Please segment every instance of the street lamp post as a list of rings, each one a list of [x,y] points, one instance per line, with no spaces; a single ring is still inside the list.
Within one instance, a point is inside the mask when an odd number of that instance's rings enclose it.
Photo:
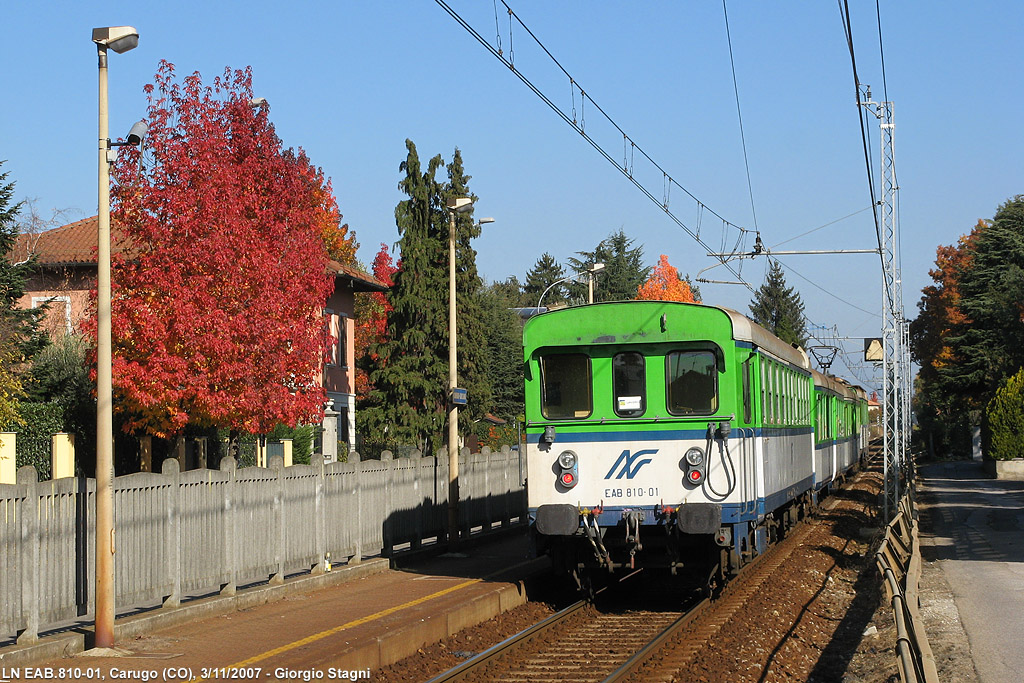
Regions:
[[[114,642],[114,582],[113,465],[111,321],[109,168],[111,149],[108,126],[107,49],[120,54],[137,47],[139,35],[134,28],[126,26],[93,28],[92,39],[97,46],[99,78],[98,129],[99,127],[97,282],[97,361],[96,526],[95,568],[96,582],[95,609],[95,647],[112,647]]]
[[[593,303],[593,283],[595,274],[603,271],[606,266],[602,263],[595,263],[591,268],[584,271],[589,275],[588,288],[588,303]],[[544,296],[553,288],[561,283],[578,278],[584,273],[580,272],[555,281],[543,291],[538,301],[537,308],[540,309]]]
[[[459,491],[458,432],[458,408],[455,395],[457,386],[457,348],[455,254],[456,214],[471,211],[473,204],[472,198],[458,197],[447,200],[447,206],[449,213],[449,382],[448,445],[449,467],[448,516],[448,547],[453,548],[457,545],[459,533],[458,522]]]
[[[605,266],[604,263],[594,263],[591,268],[587,270],[588,276],[588,303],[593,304],[593,291],[595,274],[604,270]]]

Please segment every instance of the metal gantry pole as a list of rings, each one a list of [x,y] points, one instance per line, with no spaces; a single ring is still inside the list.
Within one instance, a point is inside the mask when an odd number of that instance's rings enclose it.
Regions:
[[[895,197],[897,189],[894,166],[894,127],[892,102],[883,102],[876,105],[876,115],[880,120],[881,188],[879,207],[881,223],[883,274],[883,293],[884,401],[883,408],[884,422],[885,494],[884,514],[886,522],[894,515],[901,496],[901,476],[906,460],[906,411],[904,402],[905,386],[903,314],[901,280],[897,254],[898,242],[895,215]]]

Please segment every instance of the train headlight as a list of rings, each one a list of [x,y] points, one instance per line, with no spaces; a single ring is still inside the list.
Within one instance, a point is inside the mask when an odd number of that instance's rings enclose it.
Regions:
[[[703,484],[705,477],[706,460],[704,451],[698,447],[692,447],[686,451],[684,458],[686,465],[686,479],[687,483],[695,486]]]
[[[576,468],[577,462],[577,457],[575,453],[567,450],[562,452],[559,456],[558,463],[561,468],[567,470]]]
[[[578,458],[574,451],[566,450],[559,455],[557,460],[558,474],[558,484],[566,489],[571,489],[578,483]]]

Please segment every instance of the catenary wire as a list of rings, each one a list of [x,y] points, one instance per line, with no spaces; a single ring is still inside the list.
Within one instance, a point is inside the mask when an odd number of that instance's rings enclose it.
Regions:
[[[434,1],[496,58],[504,64],[536,95],[564,121],[573,128],[610,163],[654,203],[661,207],[664,213],[699,244],[709,252],[714,250],[673,212],[666,201],[661,201],[631,173],[629,164],[617,162],[601,144],[585,131],[585,124],[566,113],[546,95],[514,65],[510,52],[508,58],[501,54],[457,12],[443,0]],[[682,190],[701,208],[720,218],[725,228],[734,228],[741,233],[736,243],[741,243],[744,235],[752,232],[729,221],[702,202],[691,192],[672,178],[652,157],[632,140],[625,132],[587,93],[503,0],[511,20],[519,24],[579,91],[582,104],[587,101],[620,133],[633,151],[638,154],[660,172],[665,182]],[[753,291],[753,287],[741,277],[740,273],[723,257],[718,259],[748,290]]]
[[[749,162],[739,95],[734,56],[731,37],[731,32],[726,4],[726,0],[723,0],[723,12],[725,23],[735,97],[740,134],[746,173],[746,177],[754,227],[757,231],[758,226],[752,188]]]

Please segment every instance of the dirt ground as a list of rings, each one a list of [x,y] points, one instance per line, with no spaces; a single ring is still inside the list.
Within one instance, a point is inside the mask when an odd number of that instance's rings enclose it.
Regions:
[[[873,559],[879,524],[875,511],[881,479],[878,473],[867,472],[853,485],[836,495],[836,507],[822,511],[808,522],[814,526],[810,537],[750,599],[739,616],[723,626],[710,646],[702,650],[686,670],[679,673],[677,681],[819,681],[823,683],[878,683],[899,681],[895,651],[895,629],[890,609],[885,605]],[[398,682],[426,681],[554,612],[549,605],[531,603],[419,651],[416,655],[374,673],[373,680]]]

